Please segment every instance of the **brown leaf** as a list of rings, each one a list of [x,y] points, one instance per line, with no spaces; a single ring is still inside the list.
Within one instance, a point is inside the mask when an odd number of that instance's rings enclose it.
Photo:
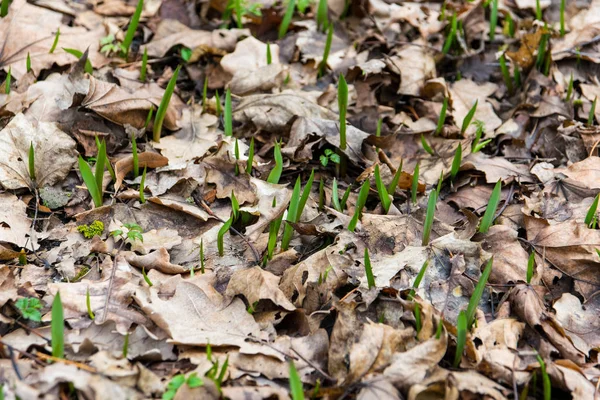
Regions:
[[[168,158],[164,157],[157,153],[147,151],[145,152],[138,153],[138,164],[141,172],[145,167],[150,168],[159,168],[168,165],[169,161]],[[127,174],[133,170],[133,154],[122,158],[114,164],[114,169],[116,177],[115,185],[115,190],[118,190]]]
[[[294,311],[296,308],[285,296],[278,286],[280,278],[267,271],[259,267],[255,267],[243,270],[239,270],[233,273],[227,286],[226,295],[230,296],[243,295],[251,306],[260,300],[270,300],[276,305],[288,311]]]
[[[564,293],[552,306],[556,313],[556,318],[564,328],[567,334],[575,346],[587,356],[591,350],[600,347],[600,322],[597,317],[600,305],[600,296],[595,295],[583,304],[577,297],[569,293]]]
[[[20,200],[15,196],[9,193],[0,193],[0,242],[10,243],[23,248],[33,246],[37,249],[38,245],[35,237],[30,237],[31,231],[31,222],[27,216],[25,203]]]
[[[170,262],[170,256],[167,250],[163,246],[157,250],[145,255],[140,256],[134,253],[130,253],[125,256],[128,262],[132,265],[139,268],[144,268],[147,270],[156,269],[164,273],[171,274],[180,274],[186,272],[186,269],[178,265],[175,265]]]
[[[419,96],[422,88],[427,80],[436,78],[436,74],[435,61],[430,51],[426,50],[424,46],[407,45],[401,48],[397,51],[396,55],[386,58],[386,63],[391,71],[399,75],[401,79],[400,85],[398,89],[398,94],[414,96]],[[415,44],[426,44],[421,40],[416,40]]]

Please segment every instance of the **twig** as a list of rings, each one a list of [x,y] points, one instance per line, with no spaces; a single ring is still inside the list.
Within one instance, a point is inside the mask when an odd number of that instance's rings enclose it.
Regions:
[[[307,359],[303,356],[295,349],[292,346],[291,350],[302,360],[307,364],[317,371],[319,373],[326,379],[336,384],[337,381],[338,380],[332,377],[321,369],[320,367],[316,365],[311,361]]]
[[[88,365],[77,362],[56,357],[50,356],[43,353],[36,353],[36,356],[42,359],[43,360],[47,360],[74,366],[80,369],[93,373],[98,373],[98,372],[95,368],[88,366]]]

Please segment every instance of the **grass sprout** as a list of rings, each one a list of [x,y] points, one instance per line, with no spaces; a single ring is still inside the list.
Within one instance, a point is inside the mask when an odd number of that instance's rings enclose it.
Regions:
[[[584,221],[587,227],[593,227],[597,222],[597,218],[596,214],[600,198],[600,193],[598,194],[597,194],[589,208],[586,214],[585,220]]]
[[[447,54],[450,50],[454,41],[456,40],[457,30],[458,25],[456,12],[454,12],[454,13],[451,20],[450,26],[450,30],[448,35],[446,38],[442,51],[443,54]]]
[[[421,134],[421,142],[422,146],[426,152],[430,154],[430,155],[434,155],[434,151],[427,141],[426,140],[423,134]]]
[[[503,78],[509,94],[513,94],[513,88],[512,79],[506,63],[506,59],[504,54],[502,54],[499,59],[500,67]]]
[[[12,78],[12,69],[10,66],[4,83],[5,89],[5,94],[10,94],[10,90]]]
[[[479,229],[479,233],[486,233],[492,225],[495,218],[495,214],[500,201],[501,193],[501,179],[499,179],[494,188],[489,199],[486,210],[482,218]]]
[[[595,113],[597,101],[597,97],[595,97],[592,103],[591,108],[589,112],[587,122],[587,126],[593,126]]]
[[[147,67],[148,59],[147,48],[144,48],[144,51],[142,57],[142,62],[140,72],[140,76],[139,78],[141,82],[146,82],[147,76]]]
[[[303,389],[303,385],[301,381],[297,370],[294,364],[293,360],[290,359],[289,364],[289,379],[290,391],[292,400],[305,400]]]
[[[139,22],[143,9],[143,0],[138,0],[138,2],[134,13],[129,23],[128,29],[125,35],[123,42],[121,43],[121,47],[126,58],[132,43],[139,24]]]
[[[327,67],[327,62],[328,58],[331,48],[332,41],[334,29],[333,23],[329,23],[327,29],[327,33],[323,56],[321,62],[319,66],[318,76],[321,77],[324,75]]]
[[[527,284],[530,284],[534,274],[535,264],[535,251],[532,251],[532,252],[528,258],[527,272],[526,279]]]
[[[379,165],[376,165],[375,168],[375,173],[374,171],[376,185],[380,200],[385,213],[388,213],[392,203],[392,201],[384,184],[381,178],[379,169]]]
[[[445,122],[448,104],[448,99],[446,96],[443,101],[442,107],[438,120],[436,129],[433,135],[437,135],[441,133]]]
[[[565,14],[566,4],[566,0],[561,0],[560,7],[560,36],[564,36],[566,32],[565,25]]]
[[[490,30],[489,35],[490,41],[494,41],[495,39],[495,33],[497,25],[498,15],[498,0],[492,0],[490,3]]]
[[[428,202],[426,217],[424,222],[424,226],[422,242],[422,246],[427,246],[429,243],[430,235],[434,219],[434,215],[436,206],[437,198],[437,190],[435,189],[431,191]]]
[[[232,216],[225,222],[218,232],[217,241],[218,253],[220,257],[223,257],[224,251],[224,236],[226,232],[228,232],[233,222],[233,216]]]
[[[458,315],[457,324],[456,350],[453,366],[456,369],[460,364],[466,342],[467,330],[467,317],[463,309]]]
[[[58,28],[56,33],[54,39],[53,43],[49,51],[49,54],[51,54],[55,51],[58,44],[59,39],[60,35],[60,28]]]
[[[361,212],[365,205],[367,200],[370,187],[368,180],[366,180],[361,187],[358,197],[356,205],[354,214],[348,226],[348,231],[354,232],[357,224],[360,218]]]
[[[542,375],[543,389],[544,400],[551,400],[552,396],[551,389],[552,389],[550,377],[549,376],[546,369],[546,364],[542,358],[538,353],[536,356],[537,360],[540,365],[540,370]]]
[[[84,53],[76,49],[68,48],[63,48],[64,51],[80,59],[83,57]],[[87,58],[85,63],[84,70],[87,74],[93,75],[93,67],[90,60]]]
[[[224,116],[224,135],[229,137],[233,137],[232,124],[232,113],[231,92],[229,88],[226,91],[225,99]]]
[[[86,290],[86,307],[88,315],[92,321],[93,320],[95,319],[95,315],[92,310],[91,307],[91,299],[90,297],[89,286]]]
[[[246,164],[246,171],[248,175],[251,175],[255,150],[255,146],[254,137],[252,137],[250,141],[249,150],[248,156]]]
[[[367,279],[368,288],[370,289],[376,286],[371,263],[369,255],[368,248],[365,248],[364,253],[364,259],[365,275]]]
[[[454,156],[451,168],[451,180],[454,180],[458,173],[460,169],[462,160],[462,145],[463,144],[459,143]]]
[[[348,102],[348,87],[345,79],[343,74],[340,74],[339,78],[338,87],[338,97],[339,119],[340,143],[340,148],[342,151],[346,150],[346,117]]]
[[[481,299],[491,272],[493,263],[493,256],[488,261],[480,277],[469,301],[466,313],[467,319],[467,324],[468,330],[472,326],[475,320],[475,316],[477,308]]]
[[[401,159],[400,164],[393,177],[387,189],[389,194],[393,195],[395,192],[398,186],[399,181],[402,174],[403,160],[404,159]]]
[[[31,181],[35,181],[36,180],[35,167],[35,152],[33,144],[31,141],[30,145],[28,159],[28,168]]]
[[[285,35],[286,34],[292,19],[296,5],[296,0],[289,0],[286,11],[283,18],[279,28],[278,35],[278,39],[282,39]]]
[[[318,30],[322,31],[326,28],[328,19],[328,7],[327,0],[319,0],[317,10],[316,17]]]
[[[61,300],[60,291],[57,291],[52,304],[51,311],[51,334],[52,356],[60,359],[64,358],[64,316],[63,305]]]
[[[278,183],[282,173],[283,169],[283,161],[281,152],[281,148],[279,142],[275,142],[274,153],[275,166],[271,171],[267,179],[267,182],[274,184]]]
[[[160,142],[162,128],[171,98],[175,88],[178,75],[181,68],[180,64],[175,70],[171,78],[168,83],[163,96],[155,117],[153,129],[153,138],[154,142]]]
[[[477,109],[478,104],[478,100],[477,99],[465,117],[462,124],[461,129],[461,133],[463,136],[470,125],[473,118]]]

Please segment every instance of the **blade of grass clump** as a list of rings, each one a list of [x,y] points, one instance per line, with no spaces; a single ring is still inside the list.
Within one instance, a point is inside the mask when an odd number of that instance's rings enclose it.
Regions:
[[[448,99],[446,96],[443,101],[442,107],[437,124],[436,131],[435,129],[434,135],[437,135],[441,133],[444,125],[447,111],[448,103]]]
[[[252,136],[250,143],[248,156],[246,164],[246,171],[248,175],[251,175],[255,150],[255,146],[254,139]]]
[[[374,174],[375,178],[376,185],[381,203],[385,213],[387,214],[392,203],[386,188],[381,179],[379,168],[379,165],[376,165]]]
[[[462,145],[460,142],[455,153],[451,168],[451,180],[455,180],[454,179],[457,175],[459,171],[461,166],[462,156]]]
[[[93,320],[95,319],[95,315],[92,310],[91,307],[91,301],[90,297],[89,286],[86,291],[86,306],[88,314],[91,320]]]
[[[451,20],[451,26],[450,31],[447,37],[443,47],[442,52],[443,54],[447,54],[450,50],[453,43],[454,42],[457,30],[457,15],[455,11],[454,13]]]
[[[348,231],[354,232],[362,211],[366,203],[370,187],[369,186],[369,182],[370,181],[366,180],[361,187],[358,197],[356,205],[354,214],[348,226]]]
[[[146,82],[147,74],[147,67],[148,59],[147,48],[144,48],[144,51],[142,57],[142,62],[140,72],[140,78],[139,78],[141,82]]]
[[[33,142],[31,142],[30,145],[28,160],[28,166],[30,178],[32,181],[36,181],[35,166],[35,153],[33,145]]]
[[[475,316],[477,308],[482,297],[488,280],[491,273],[493,262],[493,256],[488,261],[483,271],[469,301],[466,313],[467,319],[467,329],[470,329],[473,324],[475,320]]]
[[[94,175],[88,163],[79,155],[78,161],[79,165],[79,169],[85,184],[93,200],[95,207],[101,207],[103,202],[102,197],[101,189],[98,188]]]
[[[271,65],[272,63],[272,57],[270,43],[267,43],[266,53],[266,57],[267,65]]]
[[[275,167],[271,171],[267,179],[267,183],[278,184],[283,170],[283,161],[279,142],[275,142],[274,153]]]
[[[60,28],[58,28],[56,33],[54,39],[53,43],[49,51],[49,54],[52,54],[55,50],[57,46],[59,40],[60,34]]]
[[[543,386],[544,400],[551,400],[552,398],[551,388],[552,389],[551,381],[546,369],[546,365],[544,361],[541,356],[537,353],[536,358],[540,365],[540,368],[542,376]]]
[[[424,225],[423,237],[422,242],[422,246],[426,246],[428,245],[433,222],[437,199],[437,192],[435,188],[430,194],[428,202],[427,210]]]
[[[535,260],[535,250],[534,252],[533,250],[528,259],[527,273],[526,280],[527,284],[530,284],[534,274]]]
[[[594,122],[595,110],[596,109],[597,97],[595,97],[592,103],[592,105],[589,113],[587,122],[587,126],[592,126]]]
[[[419,163],[417,163],[413,172],[412,182],[411,189],[411,199],[413,204],[417,204],[418,181],[419,177]]]
[[[60,291],[58,291],[53,301],[51,311],[51,332],[52,354],[53,357],[63,359],[64,357],[64,316],[63,307],[60,295]]]
[[[486,233],[492,225],[495,218],[495,213],[497,209],[498,205],[500,201],[501,191],[501,179],[499,179],[494,188],[488,202],[486,210],[482,218],[479,229],[479,233]]]
[[[289,0],[289,2],[286,11],[279,28],[278,35],[278,39],[282,39],[285,35],[286,34],[292,19],[294,12],[296,4],[296,0]]]
[[[398,186],[400,178],[402,174],[403,163],[403,159],[401,159],[400,164],[394,175],[394,176],[388,187],[388,193],[392,195],[393,196]]]
[[[233,0],[233,3],[236,15],[236,24],[238,29],[242,29],[243,27],[243,23],[242,19],[244,14],[243,9],[242,0]]]
[[[292,400],[305,400],[303,389],[303,385],[301,381],[297,370],[294,364],[293,360],[290,359],[289,364],[289,379],[290,391]]]
[[[325,71],[327,67],[327,62],[328,58],[331,48],[332,41],[334,29],[333,23],[329,23],[327,30],[327,34],[326,39],[323,56],[321,62],[319,66],[318,76],[321,77],[325,74]]]
[[[10,89],[12,77],[12,70],[10,66],[5,80],[4,86],[5,84],[5,94],[10,94]]]
[[[571,99],[572,94],[573,90],[573,74],[571,71],[570,79],[567,90],[566,96],[566,100],[568,103]]]
[[[566,4],[566,0],[561,0],[560,7],[560,36],[564,36],[566,32],[565,25],[565,14]]]
[[[352,186],[353,185],[349,185],[344,193],[341,200],[340,201],[340,205],[342,210],[345,209],[347,201],[351,192]]]
[[[543,64],[546,58],[546,51],[548,39],[549,34],[545,33],[543,33],[540,40],[538,47],[538,52],[536,60],[536,69],[541,70],[543,66]]]
[[[504,54],[502,54],[499,59],[499,62],[502,75],[506,86],[509,93],[510,94],[512,95],[513,91],[512,79],[511,78],[508,68],[506,64],[506,59]]]
[[[64,51],[80,59],[83,57],[84,53],[76,49],[67,48],[63,48]],[[89,58],[87,58],[85,63],[84,70],[87,74],[93,75],[93,67]]]
[[[431,147],[427,142],[423,134],[421,134],[421,143],[425,151],[431,155],[434,155],[434,151]]]
[[[478,99],[477,99],[467,114],[463,121],[461,128],[461,133],[463,136],[470,125],[473,118],[477,109],[478,103]]]
[[[139,22],[143,9],[143,0],[138,0],[137,6],[135,11],[129,23],[128,29],[121,45],[125,57],[127,57],[129,50],[134,38]]]
[[[288,210],[286,222],[290,222],[295,223],[300,199],[300,189],[301,183],[300,178],[298,175],[292,194]],[[283,234],[281,243],[281,247],[282,251],[287,250],[293,234],[293,227],[289,224],[286,223]]]
[[[467,328],[467,318],[465,314],[464,310],[460,312],[457,321],[457,326],[456,351],[454,360],[453,365],[454,369],[459,367],[460,363],[466,342]]]
[[[175,70],[171,78],[168,83],[163,96],[155,117],[153,129],[153,138],[154,142],[160,142],[161,133],[163,124],[171,98],[175,88],[178,75],[181,68],[180,64]]]
[[[332,189],[332,204],[334,208],[335,209],[339,212],[342,212],[342,208],[340,204],[339,197],[338,187],[338,183],[336,178],[333,178]]]
[[[365,248],[364,253],[364,257],[365,275],[367,279],[368,287],[370,289],[376,286],[371,263],[369,255],[368,248]]]
[[[224,253],[224,236],[226,232],[228,232],[232,224],[233,220],[232,216],[231,218],[230,218],[226,221],[218,232],[217,242],[218,252],[219,256],[222,257]]]
[[[346,150],[346,115],[348,103],[348,87],[344,75],[340,74],[339,78],[338,87],[338,106],[339,110],[340,148],[342,151]]]
[[[586,226],[590,227],[594,221],[595,219],[596,214],[600,198],[600,194],[597,194],[589,208],[587,214],[586,212],[585,222]]]
[[[416,293],[416,289],[418,289],[423,278],[429,263],[427,259],[423,264],[414,282],[411,290],[408,295],[408,300],[413,300]],[[415,303],[414,313],[416,330],[418,334],[422,327],[421,308],[419,304]]]
[[[233,135],[232,130],[232,113],[231,92],[229,88],[226,91],[225,101],[224,116],[224,135],[230,137]]]
[[[147,129],[149,125],[152,120],[154,109],[154,107],[151,107],[149,110],[144,126],[144,130],[146,130]]]
[[[145,187],[146,174],[147,170],[147,166],[144,166],[144,171],[143,169],[142,177],[140,182],[139,193],[139,198],[141,204],[145,203],[145,197],[144,193]]]
[[[497,25],[498,9],[498,0],[492,0],[490,3],[491,10],[490,11],[490,30],[489,35],[490,41],[494,41],[495,39],[495,33]]]
[[[137,143],[135,135],[133,132],[131,141],[132,145],[132,152],[133,166],[133,170],[134,178],[137,178],[139,175],[139,159],[137,147]]]
[[[328,9],[327,0],[319,0],[318,5],[316,17],[318,30],[323,31],[327,25],[328,17]]]
[[[277,242],[277,238],[283,218],[283,214],[281,216],[270,223],[269,230],[269,236],[267,250],[267,260],[272,259]]]

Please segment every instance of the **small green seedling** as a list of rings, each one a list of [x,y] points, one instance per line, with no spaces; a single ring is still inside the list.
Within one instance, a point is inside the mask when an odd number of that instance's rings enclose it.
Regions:
[[[146,178],[147,166],[144,166],[144,171],[143,169],[142,177],[140,182],[139,191],[139,198],[141,204],[145,203],[145,197],[144,193],[145,189],[145,184]]]
[[[340,202],[340,206],[342,210],[345,209],[347,201],[351,192],[352,186],[353,185],[349,185],[344,193],[344,194]]]
[[[564,36],[566,32],[565,25],[565,14],[566,4],[566,0],[561,0],[560,7],[560,36]]]
[[[504,35],[511,38],[514,38],[516,27],[515,21],[510,13],[505,14],[505,24],[503,30]]]
[[[222,106],[219,95],[218,91],[215,91],[215,96],[216,112],[216,116],[219,117],[222,113]]]
[[[489,229],[493,223],[498,205],[500,201],[501,193],[501,179],[499,179],[494,188],[491,195],[485,212],[482,218],[479,229],[479,233],[486,233]]]
[[[21,250],[19,253],[18,259],[19,265],[25,265],[28,263],[27,256],[25,249],[21,248]]]
[[[549,40],[549,34],[547,33],[542,33],[540,41],[538,47],[538,52],[536,60],[536,68],[541,71],[546,58],[547,45]],[[546,31],[546,28],[544,28],[544,31]]]
[[[31,62],[30,54],[28,51],[26,61],[26,69],[27,73],[33,72],[32,71]]]
[[[527,271],[527,275],[526,278],[527,284],[530,284],[534,274],[535,266],[535,250],[534,252],[533,250],[528,259]]]
[[[515,85],[517,88],[522,86],[520,69],[519,68],[518,64],[514,63],[513,62],[513,66],[514,74],[513,74]]]
[[[126,33],[123,41],[121,45],[122,50],[125,57],[127,57],[130,48],[134,38],[139,22],[143,9],[143,0],[138,0],[137,6],[135,11],[129,23],[128,29]]]
[[[368,248],[365,248],[364,253],[364,259],[365,275],[367,279],[368,288],[370,289],[376,287],[375,281],[374,277],[371,263],[369,255]]]
[[[203,239],[201,239],[200,244],[199,254],[200,260],[200,270],[203,275],[205,272],[205,259],[203,243]]]
[[[387,214],[392,204],[392,200],[391,200],[387,190],[381,178],[379,169],[379,165],[376,165],[374,173],[376,185],[380,200],[385,213]]]
[[[457,368],[460,364],[466,342],[467,330],[468,321],[464,310],[461,310],[458,317],[457,322],[456,352],[453,364],[453,368]]]
[[[292,19],[296,5],[296,0],[289,0],[288,5],[286,11],[279,28],[278,35],[278,39],[282,39],[285,35],[286,34]]]
[[[448,104],[448,99],[446,96],[443,101],[442,107],[438,120],[436,129],[434,133],[434,135],[439,135],[442,131],[445,122]]]
[[[300,197],[300,178],[297,179],[288,210],[287,222],[296,223],[299,221],[302,214],[310,193],[314,179],[314,168],[310,175],[306,185],[303,190]],[[285,224],[282,240],[281,247],[283,251],[287,250],[293,234],[293,227],[289,224]]]
[[[594,122],[595,111],[596,109],[597,97],[595,97],[592,103],[589,113],[587,121],[587,126],[592,126]]]
[[[395,192],[398,186],[400,178],[402,174],[403,163],[403,159],[401,159],[400,164],[394,175],[394,176],[387,189],[389,194],[394,195]]]
[[[240,158],[240,154],[238,140],[237,138],[235,139],[234,150],[235,161],[234,166],[234,173],[237,177],[239,175],[240,171],[238,162]]]
[[[60,291],[57,291],[52,304],[51,313],[51,334],[52,356],[60,359],[64,358],[64,316],[63,307],[60,294]]]
[[[280,143],[276,141],[274,149],[274,154],[275,166],[271,171],[267,179],[267,183],[278,184],[283,170],[283,159],[282,157]]]
[[[342,151],[346,150],[346,117],[348,102],[348,87],[345,79],[343,74],[340,74],[339,78],[338,87],[338,97],[339,119],[340,141],[340,148]]]
[[[441,190],[444,178],[444,173],[443,169],[440,173],[440,177],[439,177],[437,185],[436,190],[439,196],[439,193],[441,193]]]
[[[144,51],[142,57],[142,62],[140,72],[140,76],[139,78],[141,82],[146,82],[147,76],[147,69],[148,59],[147,48],[144,48]]]
[[[411,290],[408,295],[408,300],[414,300],[415,294],[416,296],[416,291],[420,285],[428,266],[429,263],[427,259],[423,264],[414,282]],[[415,305],[414,314],[415,318],[415,322],[417,333],[419,333],[422,327],[421,314],[421,310],[420,306],[417,302]]]
[[[421,143],[424,150],[431,155],[434,155],[434,151],[425,138],[423,134],[421,134]]]
[[[568,103],[571,99],[571,98],[573,91],[573,83],[574,85],[573,78],[574,80],[572,71],[570,77],[566,95],[566,100]]]
[[[63,48],[63,50],[67,53],[72,55],[80,59],[83,57],[84,53],[76,49],[67,48]],[[84,70],[87,74],[93,75],[93,67],[89,58],[87,58],[85,63]]]
[[[462,145],[463,144],[459,143],[454,156],[451,168],[451,180],[454,180],[458,173],[460,169],[462,160]]]
[[[334,163],[335,164],[339,164],[341,160],[340,155],[335,153],[330,149],[325,149],[323,154],[320,156],[320,160],[321,164],[326,168],[330,161]]]
[[[149,285],[147,286],[152,287],[153,285],[153,284],[147,275],[145,271],[145,269],[143,266],[142,270],[142,274],[144,281]]]
[[[267,65],[271,65],[272,63],[272,55],[271,50],[270,43],[267,43],[266,54],[266,59]]]
[[[5,17],[7,16],[10,2],[10,0],[2,0],[0,4],[0,17],[4,18]],[[1,386],[0,388],[0,394],[1,392]]]
[[[537,360],[540,365],[540,370],[542,375],[543,385],[544,400],[551,400],[552,398],[551,388],[552,389],[551,381],[546,369],[546,364],[542,358],[538,353],[536,356]]]
[[[175,70],[166,88],[160,104],[158,109],[156,115],[153,128],[153,140],[158,143],[160,139],[162,131],[162,128],[169,104],[173,93],[175,88],[178,75],[181,68],[180,64]]]
[[[450,50],[455,39],[457,34],[457,29],[458,25],[457,16],[456,12],[455,12],[452,17],[450,25],[450,30],[443,47],[442,52],[443,54],[447,54]]]
[[[491,142],[491,139],[487,139],[483,141],[481,141],[482,136],[484,131],[484,123],[481,121],[477,121],[475,122],[476,128],[475,137],[472,143],[471,148],[471,153],[475,153],[482,150],[485,146]]]
[[[498,13],[498,0],[492,0],[490,3],[491,10],[490,11],[490,28],[489,37],[492,42],[495,40],[495,33],[497,25]]]
[[[10,94],[10,90],[12,78],[12,69],[10,66],[4,83],[5,89],[5,94],[8,95]]]
[[[55,50],[57,46],[59,40],[60,34],[60,28],[58,28],[56,33],[54,39],[53,43],[49,51],[49,54],[52,54]]]
[[[28,157],[28,167],[30,178],[32,182],[35,182],[36,178],[35,169],[35,152],[33,144],[31,141],[30,145]]]
[[[274,254],[274,251],[276,247],[278,234],[280,229],[283,218],[283,214],[279,217],[272,221],[269,227],[269,237],[267,247],[267,253],[265,261],[271,260]]]
[[[333,208],[339,212],[342,212],[343,209],[339,200],[338,183],[336,178],[333,179],[332,188],[332,202]]]
[[[491,273],[493,262],[493,256],[488,261],[485,267],[473,292],[468,305],[466,313],[467,319],[467,329],[470,329],[475,321],[475,316],[477,308],[482,297],[488,280]]]
[[[478,99],[477,99],[467,114],[463,121],[461,128],[461,133],[463,136],[470,125],[473,118],[477,109],[478,103]]]
[[[102,145],[98,148],[98,153],[96,158],[95,173],[93,173],[88,163],[79,155],[79,169],[85,184],[93,200],[95,207],[101,207],[103,202],[103,178],[105,165],[107,160],[104,141],[102,141]]]
[[[329,272],[333,269],[333,266],[329,265],[321,275],[321,273],[319,274],[318,283],[320,285],[326,282],[328,277]]]
[[[329,23],[327,29],[327,33],[323,56],[318,69],[318,76],[321,77],[324,75],[327,68],[327,63],[329,54],[331,50],[331,46],[333,37],[334,27],[333,23]]]
[[[226,232],[228,232],[233,222],[233,217],[230,217],[223,225],[219,231],[218,232],[217,242],[218,252],[220,257],[223,257],[224,253],[224,236]]]
[[[589,208],[585,218],[585,223],[588,227],[593,228],[594,228],[597,223],[597,216],[596,214],[600,198],[600,193],[598,194],[597,194]]]
[[[225,99],[224,118],[224,135],[229,137],[233,136],[232,127],[232,111],[231,92],[229,88],[227,88],[226,93]]]
[[[248,175],[251,175],[252,171],[253,162],[255,150],[255,146],[254,137],[252,137],[250,143],[248,156],[246,164],[246,171]]]
[[[186,378],[184,374],[179,374],[172,377],[170,382],[167,385],[167,391],[164,392],[162,396],[162,400],[172,400],[176,395],[178,390],[186,383],[190,388],[195,388],[200,387],[204,385],[202,378],[198,377],[196,372],[194,372]]]
[[[182,47],[180,50],[180,55],[182,60],[187,63],[188,62],[189,62],[192,56],[192,49],[186,47]]]
[[[95,319],[95,315],[91,308],[91,299],[90,297],[89,286],[86,290],[86,308],[89,316],[91,320],[94,320]]]
[[[291,395],[293,400],[305,400],[303,389],[303,385],[301,381],[297,370],[294,364],[293,360],[290,359],[289,364],[289,382]]]
[[[356,205],[354,214],[348,226],[348,231],[354,232],[359,221],[362,210],[365,205],[367,200],[370,187],[368,182],[370,181],[366,180],[361,187],[358,197]]]
[[[38,322],[40,322],[42,316],[40,311],[43,307],[39,299],[34,297],[28,297],[26,298],[20,298],[15,302],[15,306],[20,312],[23,318]]]
[[[502,54],[499,59],[499,62],[502,75],[509,94],[513,94],[513,90],[512,79],[506,63],[506,59],[504,54]]]
[[[235,196],[234,192],[232,189],[231,196],[231,202],[232,212],[233,222],[237,221],[240,215],[240,208],[239,203],[236,197]]]
[[[539,21],[543,21],[542,9],[541,7],[540,0],[536,0],[536,19]]]
[[[319,0],[318,4],[316,17],[318,30],[322,31],[327,27],[328,15],[328,7],[327,0]]]
[[[417,163],[414,169],[413,174],[411,188],[411,199],[413,204],[417,203],[418,184],[419,176],[419,163]]]
[[[429,242],[432,226],[434,219],[434,215],[436,206],[437,198],[437,192],[435,188],[430,194],[427,209],[426,216],[424,224],[424,228],[422,242],[422,246],[427,246]]]
[[[123,345],[122,350],[122,357],[123,359],[127,359],[129,343],[129,332],[127,332],[125,336]]]

